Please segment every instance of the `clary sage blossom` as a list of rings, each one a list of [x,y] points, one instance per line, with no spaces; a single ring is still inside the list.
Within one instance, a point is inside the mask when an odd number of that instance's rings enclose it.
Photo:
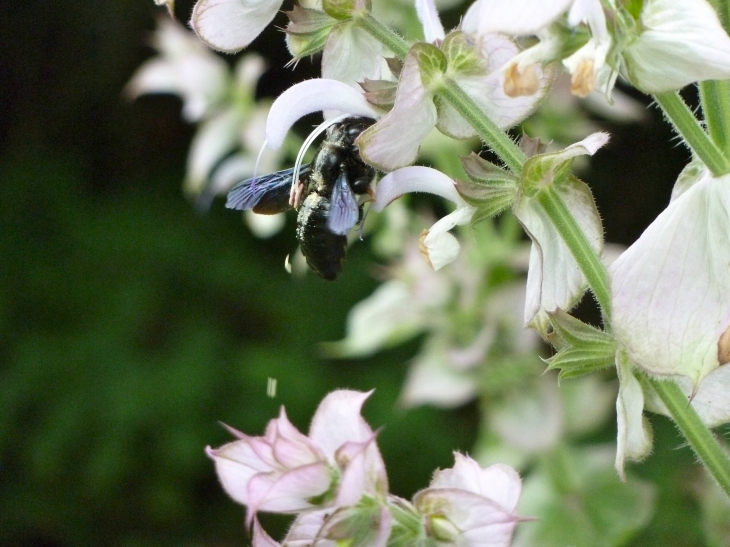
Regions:
[[[214,460],[220,481],[227,493],[236,501],[248,507],[248,523],[258,511],[282,512],[296,512],[322,505],[347,505],[356,503],[365,492],[374,495],[387,492],[387,480],[382,459],[375,443],[375,435],[360,415],[360,408],[370,394],[343,390],[333,392],[322,401],[313,418],[308,436],[303,435],[289,422],[283,409],[278,419],[270,422],[263,437],[251,437],[237,431],[229,429],[238,439],[217,449],[207,449],[208,455]]]
[[[370,394],[340,390],[327,395],[314,415],[308,437],[294,428],[282,410],[279,418],[270,422],[263,437],[251,437],[229,428],[238,439],[217,449],[207,449],[225,490],[234,500],[248,507],[247,524],[253,528],[253,546],[258,547],[278,547],[282,545],[321,543],[332,546],[341,541],[360,547],[384,547],[396,532],[403,545],[417,547],[425,538],[456,547],[508,547],[515,526],[521,519],[514,514],[521,491],[521,480],[516,471],[507,465],[494,465],[485,469],[474,460],[456,453],[454,468],[436,472],[430,486],[416,495],[412,503],[389,494],[383,461],[375,443],[375,434],[360,416],[361,406]],[[260,511],[298,514],[281,545],[270,537],[261,526],[255,515]]]

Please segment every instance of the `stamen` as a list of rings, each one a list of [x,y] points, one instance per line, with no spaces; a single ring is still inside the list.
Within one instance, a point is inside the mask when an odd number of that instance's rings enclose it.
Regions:
[[[263,155],[263,153],[267,146],[267,142],[265,138],[256,160],[252,178],[251,183],[251,187],[252,191],[255,191],[259,165]]]
[[[342,114],[342,115],[326,120],[314,129],[305,140],[301,147],[295,162],[293,170],[293,176],[292,181],[293,187],[298,184],[300,171],[303,158],[308,149],[316,138],[329,127],[351,116],[351,114]],[[294,188],[292,188],[292,196],[294,193]]]

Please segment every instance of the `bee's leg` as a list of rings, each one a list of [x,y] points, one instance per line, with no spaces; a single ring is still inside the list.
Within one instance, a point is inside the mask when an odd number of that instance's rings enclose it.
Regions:
[[[292,185],[290,193],[289,203],[292,207],[296,209],[299,207],[304,190],[305,186],[301,181],[297,181]]]

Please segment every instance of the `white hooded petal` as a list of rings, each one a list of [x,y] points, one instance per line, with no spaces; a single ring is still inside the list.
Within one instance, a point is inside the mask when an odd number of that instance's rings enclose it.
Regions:
[[[297,120],[306,115],[318,111],[331,110],[358,116],[377,118],[377,114],[365,99],[362,94],[343,82],[327,79],[314,79],[301,82],[289,88],[276,99],[272,105],[267,121],[266,132],[267,146],[272,149],[278,149],[282,144],[290,128]]]
[[[641,460],[650,452],[652,445],[652,436],[648,421],[643,417],[644,401],[644,395],[640,384],[630,369],[629,365],[619,357],[617,361],[617,370],[620,384],[618,397],[616,402],[617,418],[617,450],[615,464],[616,469],[621,479],[625,481],[624,466],[625,460]]]
[[[329,34],[323,51],[321,67],[323,79],[339,80],[353,87],[358,91],[362,91],[358,84],[366,79],[377,80],[382,79],[382,69],[383,45],[366,32],[355,25],[341,24],[333,27]]]
[[[414,55],[409,54],[406,58],[397,89],[394,107],[379,121],[361,134],[357,141],[362,158],[368,163],[383,171],[388,172],[411,164],[416,160],[420,144],[436,123],[436,108],[431,94],[422,84],[418,62]]]
[[[722,80],[730,78],[730,39],[723,29],[713,8],[706,0],[645,0],[641,15],[642,33],[623,51],[630,80],[636,87],[648,93],[657,93],[681,88],[692,82],[714,79]]]
[[[415,0],[416,11],[423,28],[425,41],[429,43],[433,43],[437,40],[443,40],[445,37],[445,32],[438,15],[436,7],[433,0]]]
[[[653,374],[687,376],[695,388],[706,375],[728,360],[719,346],[723,335],[730,325],[730,246],[730,176],[715,178],[707,174],[672,202],[642,235],[611,267],[613,313],[613,326],[617,341],[621,344],[635,365]]]
[[[513,35],[527,35],[534,34],[543,28],[549,25],[569,8],[573,0],[479,0],[479,19],[478,24],[479,32],[483,34],[490,33],[503,33]]]
[[[378,184],[376,192],[376,198],[371,208],[376,212],[380,212],[390,203],[404,194],[411,192],[424,192],[434,194],[449,200],[459,205],[466,205],[456,190],[453,180],[441,172],[431,168],[419,166],[412,166],[398,169],[386,175]]]
[[[282,0],[198,0],[194,7],[191,19],[191,25],[202,41],[214,49],[226,52],[236,52],[248,46],[272,21],[282,4]]]
[[[587,283],[574,258],[540,204],[533,199],[527,198],[520,200],[512,209],[532,240],[527,283],[527,292],[524,323],[536,329],[544,335],[549,324],[547,313],[560,309],[567,310],[577,303],[587,287]],[[603,244],[603,231],[600,218],[589,188],[582,182],[576,179],[570,179],[557,188],[558,194],[570,210],[596,252],[600,254]]]
[[[678,383],[702,421],[709,427],[715,427],[730,422],[730,366],[720,366],[704,378],[695,391],[690,381],[681,378]]]

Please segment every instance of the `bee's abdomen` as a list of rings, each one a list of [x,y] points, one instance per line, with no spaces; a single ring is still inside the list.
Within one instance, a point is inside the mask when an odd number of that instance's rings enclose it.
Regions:
[[[326,280],[335,280],[340,274],[346,250],[347,236],[332,233],[327,226],[327,220],[329,216],[330,200],[312,191],[303,202],[299,211],[296,235],[308,264],[314,271]]]

